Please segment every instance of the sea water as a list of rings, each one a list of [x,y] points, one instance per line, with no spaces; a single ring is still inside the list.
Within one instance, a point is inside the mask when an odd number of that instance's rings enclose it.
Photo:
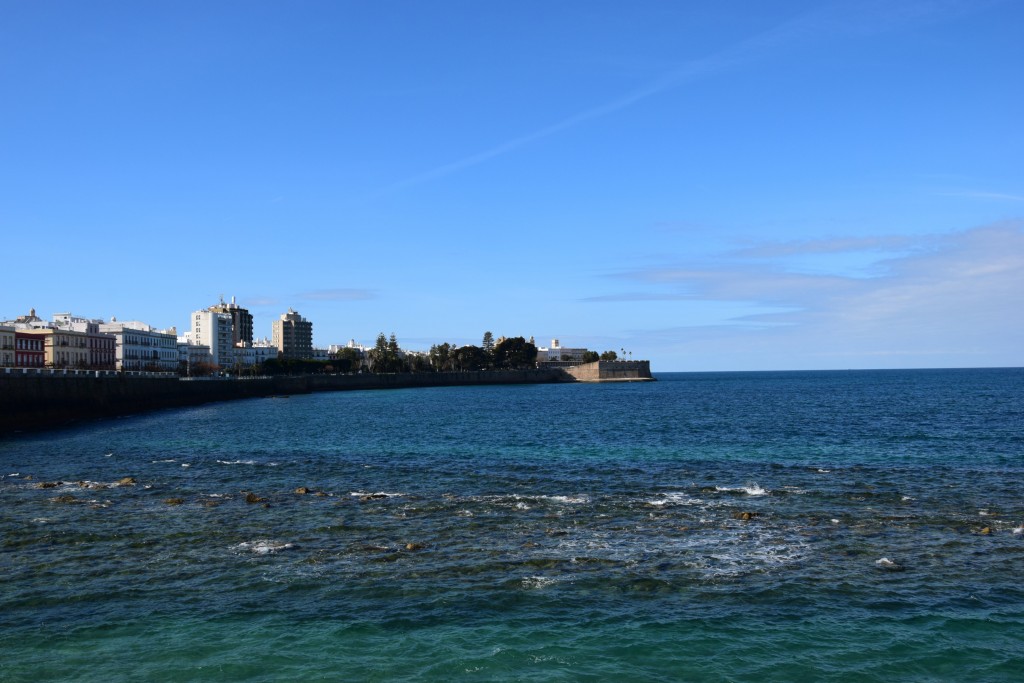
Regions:
[[[0,680],[219,680],[782,680],[1021,680],[1024,670],[1024,369],[971,370],[659,374],[657,383],[491,386],[327,393],[230,402],[103,421],[0,440]]]

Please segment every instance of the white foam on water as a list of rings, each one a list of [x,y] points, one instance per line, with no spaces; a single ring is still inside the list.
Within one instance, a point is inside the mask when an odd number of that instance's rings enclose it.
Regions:
[[[1012,532],[1014,534],[1020,534],[1024,533],[1024,524],[1013,529]]]
[[[550,586],[558,582],[559,578],[539,576],[531,576],[522,579],[521,584],[524,589],[529,589],[533,590],[540,589]]]
[[[875,565],[884,568],[896,568],[900,566],[899,564],[892,560],[886,557],[884,557],[875,561]]]
[[[901,497],[901,501],[911,501],[915,500],[913,497],[904,495],[904,496]]]
[[[104,454],[104,457],[108,457],[108,458],[113,456],[114,454],[115,453],[112,452]]]
[[[572,496],[562,495],[553,495],[551,496],[539,496],[538,499],[557,503],[570,504],[585,504],[590,502],[589,496],[583,495]]]
[[[530,508],[527,504],[521,501],[520,501],[515,504],[515,508],[519,510],[529,510]]]
[[[182,462],[181,467],[186,468],[190,467],[192,465],[189,463],[183,463]]]
[[[151,461],[151,464],[166,463],[172,463],[177,462],[177,460],[172,458],[173,459],[169,459],[155,460]]]
[[[725,487],[715,486],[716,490],[720,492],[742,492],[752,496],[758,496],[767,495],[769,491],[761,487],[756,482],[752,482],[742,487]]]
[[[391,498],[394,497],[402,497],[408,494],[397,492],[372,492],[374,493],[359,491],[354,491],[349,494],[354,497],[362,497],[366,496]]]
[[[706,503],[701,499],[692,497],[683,492],[667,492],[660,494],[661,498],[648,500],[643,501],[647,504],[655,506],[680,505],[684,506],[697,505],[702,505]]]
[[[831,472],[831,470],[827,469],[819,468],[815,471],[817,471],[817,473],[822,473],[822,474]]]
[[[41,524],[47,524],[52,522],[54,520],[47,518],[34,518],[30,520],[30,521],[34,523]]]
[[[990,514],[988,510],[979,510],[978,513],[979,516],[989,516]]]
[[[299,547],[293,543],[262,539],[249,542],[243,542],[238,544],[235,548],[242,551],[250,552],[257,555],[264,555],[273,554],[285,550]]]
[[[215,461],[220,464],[229,465],[255,465],[258,463],[254,460],[236,460],[232,461],[222,460]]]
[[[841,520],[833,518],[831,521],[834,524],[839,524]]]

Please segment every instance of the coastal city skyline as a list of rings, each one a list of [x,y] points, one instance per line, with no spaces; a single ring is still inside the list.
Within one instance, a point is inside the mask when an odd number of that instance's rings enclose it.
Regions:
[[[1024,323],[1016,313],[1024,286],[1023,94],[1018,86],[1024,6],[1007,1],[827,2],[791,0],[768,3],[517,3],[513,5],[313,2],[294,8],[275,3],[7,3],[0,33],[0,92],[6,104],[0,135],[0,221],[7,286],[0,290],[0,319],[70,311],[87,319],[143,320],[159,329],[184,326],[189,312],[231,295],[252,313],[260,337],[290,307],[314,322],[314,344],[371,343],[378,332],[395,333],[405,347],[424,350],[434,343],[479,344],[483,331],[561,340],[592,349],[632,349],[663,371],[1021,366],[1024,362]]]

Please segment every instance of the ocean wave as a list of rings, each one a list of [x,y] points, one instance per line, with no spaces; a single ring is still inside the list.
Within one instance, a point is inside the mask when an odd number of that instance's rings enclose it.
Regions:
[[[650,499],[644,500],[645,504],[655,506],[659,506],[679,505],[683,506],[704,505],[705,501],[699,498],[693,497],[683,492],[667,492],[659,494],[660,498]]]

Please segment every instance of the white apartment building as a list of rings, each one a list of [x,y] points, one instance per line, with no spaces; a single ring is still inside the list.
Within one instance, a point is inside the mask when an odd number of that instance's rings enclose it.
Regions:
[[[537,353],[537,362],[555,362],[582,363],[584,354],[587,352],[587,348],[577,348],[561,347],[559,339],[553,339],[550,348],[538,348]]]
[[[236,363],[233,330],[233,321],[232,314],[228,312],[220,312],[207,309],[193,312],[191,318],[191,327],[190,336],[192,343],[210,347],[213,365],[225,369],[229,368]]]
[[[177,334],[174,328],[160,332],[147,324],[137,321],[120,322],[113,318],[110,323],[99,323],[99,331],[114,335],[116,339],[116,366],[118,370],[128,370],[133,371],[144,370],[174,372],[178,370],[179,353],[177,346]]]
[[[179,357],[179,367],[184,367],[186,374],[191,374],[191,368],[199,364],[212,365],[212,356],[210,348],[206,345],[196,344],[192,343],[189,332],[177,338],[177,345]]]
[[[244,342],[235,348],[236,360],[246,366],[256,366],[260,365],[267,360],[278,359],[279,349],[265,338],[261,340],[257,339],[251,344]]]

